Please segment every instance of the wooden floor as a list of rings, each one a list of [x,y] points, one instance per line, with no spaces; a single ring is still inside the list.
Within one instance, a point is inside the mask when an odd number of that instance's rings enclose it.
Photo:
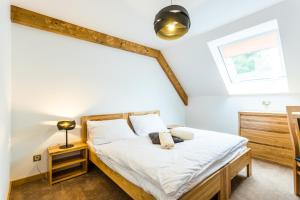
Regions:
[[[98,170],[94,168],[88,174],[57,184],[53,186],[49,186],[46,180],[37,181],[13,188],[11,194],[11,200],[99,200],[125,200],[131,199],[108,178]],[[239,176],[233,180],[233,193],[231,199],[234,200],[298,200],[300,199],[293,194],[293,182],[292,171],[291,169],[255,160],[253,164],[253,177],[247,179],[243,177],[244,172]]]

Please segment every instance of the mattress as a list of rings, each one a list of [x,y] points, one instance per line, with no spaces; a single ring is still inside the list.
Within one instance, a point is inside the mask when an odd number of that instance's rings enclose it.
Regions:
[[[233,159],[245,151],[247,140],[238,136],[234,136],[210,131],[192,129],[198,137],[194,139],[196,141],[186,141],[178,146],[176,154],[172,154],[172,150],[161,150],[158,145],[152,145],[148,137],[140,137],[137,139],[130,141],[122,141],[117,144],[93,145],[89,142],[88,143],[90,147],[96,152],[98,156],[105,164],[131,182],[142,188],[147,192],[153,195],[157,199],[168,200],[172,200],[180,198],[185,193],[190,190],[209,176],[221,168]],[[176,158],[166,161],[168,165],[160,165],[163,166],[168,166],[171,172],[167,173],[160,168],[155,169],[155,167],[151,166],[151,161],[155,159],[145,155],[150,162],[141,159],[133,158],[136,157],[132,151],[124,149],[124,145],[127,145],[133,148],[140,147],[147,145],[148,148],[157,148],[161,151],[165,151],[167,156],[180,156],[184,155],[182,161],[184,165],[182,169],[176,163]],[[228,144],[225,152],[206,149],[204,152],[213,152],[208,154],[216,154],[216,158],[212,159],[207,159],[214,156],[203,154],[199,160],[195,158],[193,151],[186,154],[188,147],[186,146],[193,146],[193,142],[197,146],[201,144],[203,145],[203,139],[207,139],[207,143],[214,143],[209,148],[214,148],[219,149],[221,144],[219,143],[230,143],[230,139],[232,144]],[[119,161],[119,155],[112,153],[118,148],[122,148],[124,153],[122,157],[126,157],[127,153],[129,160],[127,164]],[[159,158],[160,162],[164,163],[163,158]],[[216,137],[220,138],[220,140],[214,141]],[[134,147],[137,142],[140,146]],[[140,166],[149,166],[149,169],[147,168]],[[140,162],[144,163],[139,166]],[[184,150],[185,154],[181,154]],[[199,154],[195,157],[199,158]],[[199,162],[203,160],[206,162]],[[208,148],[208,146],[202,148]]]

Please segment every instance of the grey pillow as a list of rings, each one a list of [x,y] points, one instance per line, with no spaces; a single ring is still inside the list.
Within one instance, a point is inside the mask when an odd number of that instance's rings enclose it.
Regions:
[[[157,132],[153,132],[155,133],[150,133],[149,136],[153,144],[160,144],[159,133]],[[177,143],[184,142],[184,140],[180,138],[173,136],[172,136],[174,143]]]

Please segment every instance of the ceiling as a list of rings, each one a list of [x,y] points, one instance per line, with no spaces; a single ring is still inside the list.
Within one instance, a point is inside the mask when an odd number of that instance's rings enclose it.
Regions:
[[[98,31],[157,48],[161,49],[178,44],[198,34],[208,31],[265,8],[282,1],[282,0],[218,0],[173,0],[173,4],[179,4],[187,8],[190,13],[192,22],[191,30],[186,36],[179,40],[175,41],[164,41],[156,37],[153,28],[153,21],[156,14],[160,9],[170,4],[170,0],[88,0],[67,0],[63,1],[59,0],[11,0],[12,4],[21,7],[60,19],[85,27],[93,29]]]
[[[300,49],[299,34],[300,36],[300,27],[296,26],[300,18],[300,0],[287,0],[273,6],[220,27],[205,33],[195,36],[180,44],[164,49],[163,52],[170,65],[189,96],[209,96],[228,95],[224,83],[209,49],[207,43],[214,40],[250,27],[275,19],[277,19],[278,23],[286,69],[289,87],[289,94],[300,94],[300,86],[299,81],[300,69],[299,65],[300,61],[299,55]]]

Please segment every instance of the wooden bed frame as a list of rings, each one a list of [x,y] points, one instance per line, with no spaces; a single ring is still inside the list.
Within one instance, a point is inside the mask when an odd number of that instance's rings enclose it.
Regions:
[[[180,199],[183,200],[208,200],[212,198],[217,195],[219,200],[225,200],[229,199],[231,192],[231,181],[240,171],[246,167],[247,171],[247,177],[251,176],[252,172],[252,168],[251,149],[247,149],[247,150],[220,169],[211,175],[188,192],[183,195]],[[155,198],[150,194],[146,192],[141,188],[132,183],[110,168],[106,164],[101,161],[93,149],[89,148],[89,160],[93,163],[102,171],[121,188],[131,197],[136,200],[154,200]],[[147,112],[137,112],[127,113],[113,114],[99,115],[85,116],[81,117],[82,133],[81,132],[82,141],[85,142],[87,141],[87,121],[97,121],[117,119],[126,119],[131,128],[131,124],[129,120],[129,116],[134,115],[157,114],[161,113],[158,111],[151,111]]]

